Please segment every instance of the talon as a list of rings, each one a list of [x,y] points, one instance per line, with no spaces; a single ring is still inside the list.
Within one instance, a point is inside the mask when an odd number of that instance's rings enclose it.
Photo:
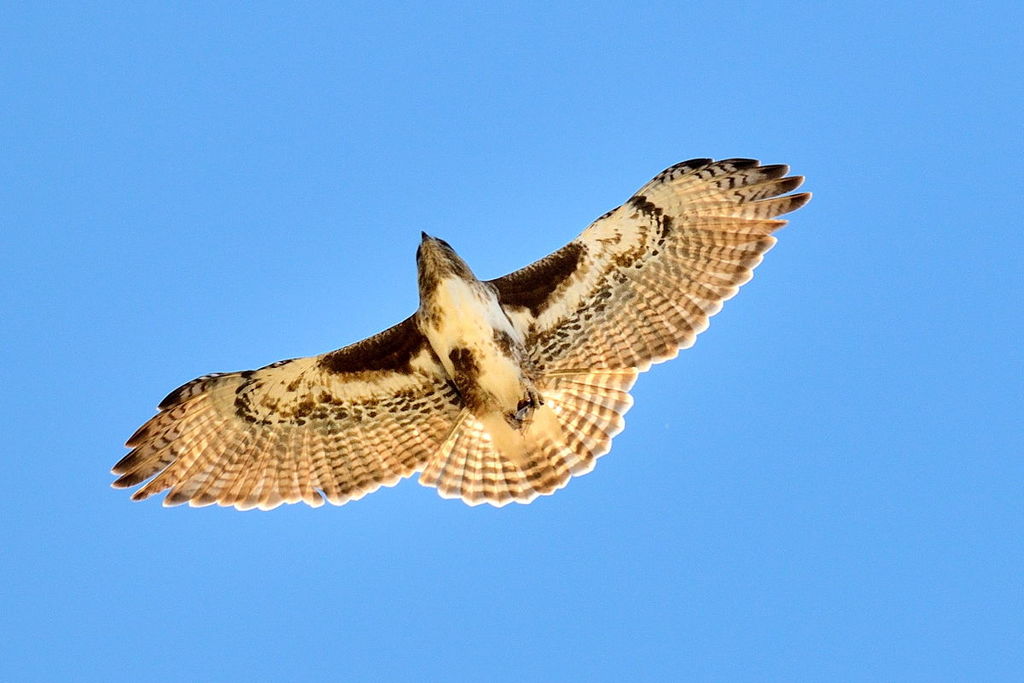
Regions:
[[[544,405],[543,399],[538,391],[531,387],[526,389],[526,396],[518,401],[517,406],[515,411],[508,414],[506,419],[515,427],[521,427],[523,423],[529,420],[532,414],[533,410],[540,406]]]

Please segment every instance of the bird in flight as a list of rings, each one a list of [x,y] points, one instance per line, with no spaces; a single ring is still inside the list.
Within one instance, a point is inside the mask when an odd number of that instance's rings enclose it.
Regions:
[[[537,262],[499,278],[481,282],[447,242],[424,233],[416,255],[420,304],[413,316],[365,340],[322,355],[276,362],[260,369],[204,375],[174,390],[159,404],[158,413],[128,438],[129,452],[113,468],[116,489],[148,482],[131,495],[134,501],[168,490],[163,504],[271,509],[283,503],[342,504],[419,472],[420,483],[471,505],[525,503],[563,487],[573,475],[588,473],[622,428],[632,401],[629,391],[639,373],[689,347],[726,300],[736,293],[775,242],[772,233],[787,222],[777,218],[806,204],[810,193],[791,194],[803,182],[783,165],[763,165],[752,159],[692,159],[663,170],[622,205],[598,218],[573,241]]]

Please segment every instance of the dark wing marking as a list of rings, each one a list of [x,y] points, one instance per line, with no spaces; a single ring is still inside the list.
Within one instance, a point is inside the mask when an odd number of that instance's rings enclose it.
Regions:
[[[489,282],[498,290],[499,300],[506,306],[527,309],[534,316],[538,316],[553,300],[553,294],[571,277],[586,254],[586,246],[578,241],[573,241],[546,257],[514,272]]]
[[[429,347],[415,322],[413,315],[402,322],[360,342],[323,355],[320,360],[324,368],[337,373],[355,374],[370,371],[394,371],[405,372],[409,371],[411,362],[416,354]]]
[[[164,504],[229,505],[242,509],[270,509],[282,503],[304,502],[318,507],[325,500],[338,505],[413,474],[440,447],[460,410],[459,400],[412,317],[383,332],[351,346],[319,356],[282,361],[254,371],[206,375],[173,391],[160,405],[160,411],[127,441],[133,450],[114,466],[115,487],[129,487],[154,477],[132,496],[136,501],[170,488]]]
[[[810,194],[789,194],[803,182],[801,176],[784,177],[789,168],[782,165],[761,165],[754,159],[731,159],[715,162],[708,159],[695,159],[672,166],[656,176],[623,205],[599,218],[569,245],[530,266],[492,281],[511,319],[528,332],[528,343],[535,362],[542,371],[600,368],[647,368],[652,364],[675,356],[679,349],[689,346],[708,321],[750,276],[763,255],[776,241],[770,234],[787,222],[775,217],[797,209],[809,200]]]

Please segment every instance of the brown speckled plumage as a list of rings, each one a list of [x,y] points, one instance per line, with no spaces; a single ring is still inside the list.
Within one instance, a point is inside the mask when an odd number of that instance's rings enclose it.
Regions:
[[[785,176],[789,168],[745,159],[695,159],[667,168],[621,206],[601,216],[574,241],[550,255],[510,275],[480,284],[447,243],[424,236],[433,246],[417,253],[421,309],[403,322],[361,342],[320,356],[282,361],[254,371],[205,375],[171,392],[159,405],[159,411],[126,442],[132,450],[114,466],[115,488],[143,484],[132,496],[136,501],[167,490],[164,503],[270,509],[282,503],[341,504],[420,471],[420,482],[470,504],[525,502],[563,487],[571,476],[589,472],[598,457],[608,451],[632,402],[628,393],[638,373],[688,347],[726,300],[736,293],[775,242],[772,233],[786,223],[778,217],[807,203],[809,194],[792,194],[803,178]],[[426,333],[461,313],[432,307],[433,293],[452,278],[480,285],[479,291],[500,303],[501,316],[511,327],[496,326],[481,348],[456,344],[442,355]],[[477,390],[481,375],[503,357],[522,369],[522,392],[499,427],[487,419],[500,399]],[[510,449],[499,432],[506,430],[520,444]]]

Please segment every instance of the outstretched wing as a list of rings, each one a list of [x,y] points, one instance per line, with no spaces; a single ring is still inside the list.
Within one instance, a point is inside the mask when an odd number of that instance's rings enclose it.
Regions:
[[[786,177],[787,165],[762,165],[751,159],[696,159],[677,164],[660,173],[621,206],[599,218],[565,247],[525,268],[492,281],[507,313],[527,333],[527,345],[540,372],[618,368],[648,369],[650,364],[674,357],[680,349],[690,346],[725,300],[734,295],[776,240],[770,234],[787,223],[777,217],[803,206],[811,197],[809,193],[787,194],[801,185],[803,177]]]
[[[395,326],[356,344],[319,356],[282,361],[254,371],[207,375],[186,384],[170,394],[159,406],[160,411],[126,442],[133,450],[114,466],[115,487],[130,487],[157,475],[131,496],[137,501],[170,488],[163,504],[218,505],[267,509],[301,500],[313,506],[357,499],[383,485],[388,486],[418,470],[446,438],[460,410],[460,402],[412,317]]]

